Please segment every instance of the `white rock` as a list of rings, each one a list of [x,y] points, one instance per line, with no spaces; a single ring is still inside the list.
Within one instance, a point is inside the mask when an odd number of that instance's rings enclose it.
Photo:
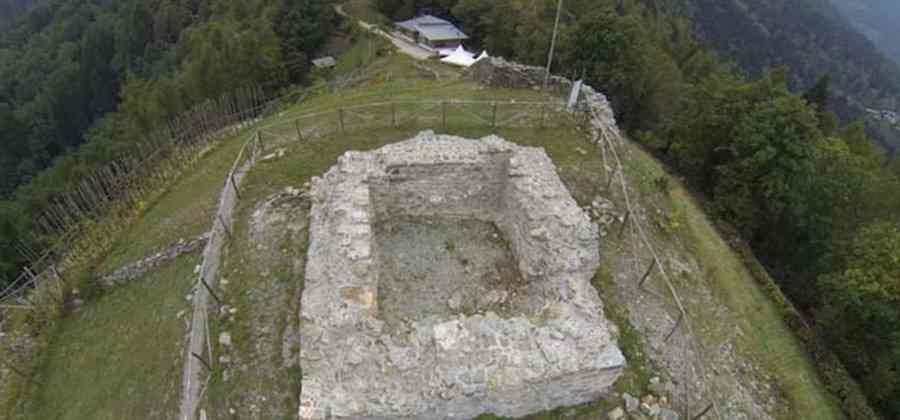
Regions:
[[[461,309],[462,299],[462,294],[458,291],[453,293],[448,301],[448,305],[450,309],[455,311]]]
[[[219,343],[224,346],[231,346],[232,344],[232,338],[229,332],[221,332],[219,336]]]
[[[623,393],[623,399],[625,403],[625,407],[628,412],[632,412],[638,409],[640,403],[638,399],[627,393]]]
[[[619,420],[624,418],[625,414],[624,410],[620,407],[618,407],[611,411],[607,414],[607,418],[610,420]]]

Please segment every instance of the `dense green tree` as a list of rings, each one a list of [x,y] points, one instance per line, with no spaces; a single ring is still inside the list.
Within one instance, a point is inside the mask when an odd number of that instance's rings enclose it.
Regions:
[[[900,398],[900,224],[895,222],[879,221],[870,224],[861,229],[843,256],[844,267],[820,277],[819,286],[826,299],[819,318],[824,330],[852,370],[862,378],[862,384],[866,391],[889,418],[900,416],[900,407],[896,403]]]
[[[755,104],[751,111],[737,120],[733,135],[734,159],[718,167],[721,180],[715,189],[715,197],[730,219],[735,221],[749,237],[755,237],[759,230],[775,227],[783,223],[787,210],[803,208],[803,192],[813,174],[813,153],[820,134],[817,128],[815,115],[800,98],[789,94]]]
[[[812,106],[816,113],[819,122],[819,126],[823,133],[830,134],[834,132],[838,124],[837,116],[830,110],[830,103],[832,94],[830,86],[830,75],[826,74],[819,79],[812,87],[803,94],[804,99]]]
[[[670,56],[665,52],[637,13],[621,15],[612,7],[601,7],[588,12],[580,19],[572,37],[571,56],[569,60],[578,68],[586,69],[590,75],[609,95],[616,109],[618,118],[628,129],[646,129],[653,128],[672,112],[681,78],[680,71]]]
[[[292,81],[302,81],[306,66],[285,66],[284,49],[295,58],[318,51],[332,29],[331,2],[323,0],[252,0],[237,2],[222,0],[55,0],[40,2],[0,36],[0,200],[15,200],[3,208],[19,216],[39,214],[53,195],[64,190],[90,169],[132,148],[165,121],[199,101],[217,97],[238,87],[262,83],[272,90],[284,85],[286,67]],[[0,229],[0,243],[41,240],[30,235],[26,217],[19,217],[16,230]],[[22,258],[0,249],[0,283],[13,276]],[[305,57],[294,61],[306,63]]]
[[[267,24],[263,22],[245,27],[234,21],[226,19],[208,22],[193,29],[186,36],[183,83],[188,96],[198,101],[204,98],[217,97],[240,86],[264,83],[277,78],[282,62],[279,39]]]
[[[289,77],[292,82],[300,82],[309,69],[309,62],[317,51],[325,43],[328,34],[327,30],[333,23],[335,17],[330,3],[323,0],[285,0],[282,6],[282,10],[277,16],[274,23],[274,30],[280,39]]]

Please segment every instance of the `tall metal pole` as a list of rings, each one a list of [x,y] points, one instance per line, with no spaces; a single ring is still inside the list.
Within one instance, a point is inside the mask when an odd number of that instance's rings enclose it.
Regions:
[[[553,35],[549,52],[544,83],[545,90],[549,82],[551,66],[553,58],[558,31],[558,27],[560,19],[563,1],[559,0],[558,5],[556,17],[554,27]]]

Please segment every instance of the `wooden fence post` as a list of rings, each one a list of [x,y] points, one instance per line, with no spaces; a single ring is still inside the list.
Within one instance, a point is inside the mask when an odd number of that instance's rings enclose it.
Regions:
[[[397,126],[397,115],[396,104],[395,102],[391,102],[392,118],[392,128],[396,128]]]
[[[655,258],[652,262],[652,263],[648,269],[643,276],[639,283],[639,288],[644,289],[644,285],[645,281],[649,278],[649,276],[654,268],[655,268],[657,263],[656,259]]]
[[[494,129],[496,128],[497,105],[497,104],[498,103],[494,102],[492,104],[492,119],[491,128]]]
[[[232,239],[232,236],[227,225],[222,218],[221,214],[220,213],[219,215],[217,215],[218,220],[222,227],[229,241],[233,240]]]
[[[201,273],[199,279],[201,283],[216,301],[218,305],[222,305],[222,302],[218,296],[215,293],[209,284],[206,282],[204,273]]]
[[[298,135],[298,140],[302,142],[302,141],[304,141],[302,130],[300,127],[299,120],[295,120],[294,123],[296,131]]]
[[[619,232],[618,237],[621,238],[627,225],[628,225],[631,215],[631,211],[627,211],[625,217]]]
[[[680,312],[679,315],[678,320],[677,318],[676,323],[664,339],[664,342],[668,342],[668,341],[679,327],[683,321],[685,316],[684,312]]]
[[[712,408],[714,403],[710,403],[706,408],[697,415],[691,418],[691,420],[698,420],[706,415]]]
[[[191,352],[191,355],[202,363],[205,368],[209,371],[213,371],[209,363],[195,352]]]
[[[546,128],[545,127],[545,122],[546,104],[543,103],[541,104],[540,113],[539,128],[542,129]]]
[[[235,195],[238,200],[240,200],[240,193],[239,188],[238,188],[234,179],[234,175],[233,172],[229,175],[229,179],[232,186],[235,192]]]

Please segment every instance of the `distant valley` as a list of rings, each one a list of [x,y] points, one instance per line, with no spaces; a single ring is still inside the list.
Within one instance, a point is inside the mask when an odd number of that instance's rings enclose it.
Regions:
[[[831,0],[834,4],[853,26],[869,39],[884,53],[900,64],[900,24],[900,2],[893,0]]]

